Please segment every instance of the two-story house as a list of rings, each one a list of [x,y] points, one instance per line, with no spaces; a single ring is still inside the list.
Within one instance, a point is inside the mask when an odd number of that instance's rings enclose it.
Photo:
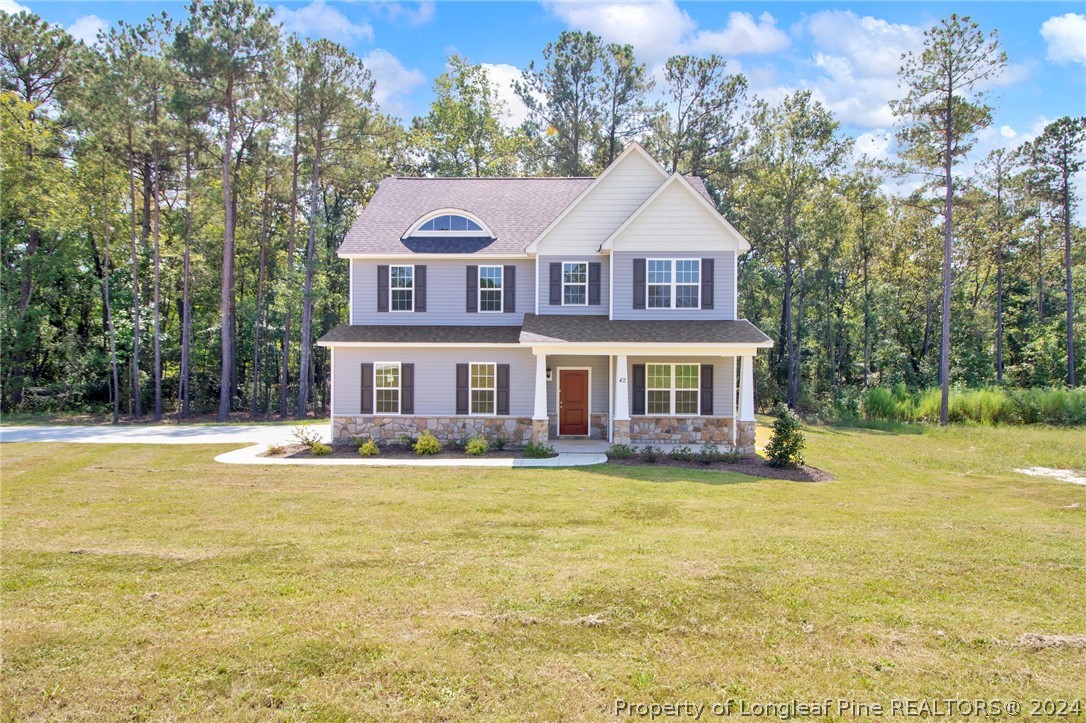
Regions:
[[[386,178],[338,249],[350,268],[350,319],[318,342],[331,350],[333,440],[364,436],[386,441],[428,430],[440,439],[499,435],[516,442],[580,436],[636,444],[712,442],[748,453],[754,448],[753,356],[773,342],[737,313],[737,259],[750,245],[715,208],[701,180],[667,172],[640,145],[632,143],[598,178]]]

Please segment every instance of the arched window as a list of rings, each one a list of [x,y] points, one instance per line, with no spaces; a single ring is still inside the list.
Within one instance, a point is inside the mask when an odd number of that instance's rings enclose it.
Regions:
[[[454,209],[446,209],[426,215],[414,224],[407,236],[469,236],[476,237],[485,236],[492,237],[493,234],[480,219],[473,217],[465,212]]]

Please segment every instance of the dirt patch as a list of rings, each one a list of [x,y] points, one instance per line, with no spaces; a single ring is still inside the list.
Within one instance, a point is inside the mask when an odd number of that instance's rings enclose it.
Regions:
[[[1029,476],[1047,477],[1053,479],[1080,485],[1086,485],[1086,473],[1081,473],[1074,470],[1049,468],[1043,467],[1030,467],[1032,468],[1015,469],[1016,472]]]
[[[822,482],[834,480],[833,475],[823,470],[805,465],[795,468],[777,468],[769,466],[764,459],[756,456],[742,457],[738,462],[715,462],[707,464],[696,461],[682,461],[665,457],[653,463],[647,462],[636,457],[627,459],[608,459],[608,465],[674,467],[712,471],[733,472],[756,477],[780,479],[803,482]]]
[[[453,447],[447,447],[437,454],[431,455],[418,455],[412,448],[398,444],[380,445],[380,453],[375,459],[452,459],[511,458],[515,459],[528,458],[523,449],[510,447],[499,450],[492,447],[485,455],[471,457],[461,450]],[[281,454],[271,454],[265,452],[258,456],[303,459],[325,459],[332,458],[365,459],[359,455],[356,447],[348,445],[335,445],[331,454],[318,457],[303,445],[294,444],[283,446]],[[554,457],[559,455],[555,453],[547,456]]]
[[[1019,641],[1019,645],[1031,650],[1038,650],[1052,648],[1086,649],[1086,635],[1046,635],[1030,633],[1022,636]]]

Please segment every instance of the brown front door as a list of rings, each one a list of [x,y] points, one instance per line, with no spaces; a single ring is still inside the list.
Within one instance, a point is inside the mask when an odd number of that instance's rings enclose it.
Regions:
[[[588,393],[589,389],[588,381],[589,373],[586,369],[559,370],[559,435],[588,435],[589,425]]]

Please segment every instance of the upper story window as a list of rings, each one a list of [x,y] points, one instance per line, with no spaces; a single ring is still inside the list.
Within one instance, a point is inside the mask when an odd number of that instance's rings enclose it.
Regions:
[[[414,297],[415,289],[414,266],[408,265],[393,266],[389,267],[390,277],[390,308],[392,312],[401,311],[410,312],[414,310]]]
[[[647,308],[700,308],[701,259],[648,259],[647,264]]]
[[[504,283],[502,266],[479,266],[478,293],[479,293],[478,308],[480,312],[503,312]]]
[[[588,305],[588,264],[584,262],[564,262],[563,266],[562,279],[562,305]]]
[[[430,213],[416,221],[406,236],[418,237],[435,236],[447,237],[452,236],[483,237],[493,237],[491,230],[478,218],[466,212],[453,209],[444,209]]]

